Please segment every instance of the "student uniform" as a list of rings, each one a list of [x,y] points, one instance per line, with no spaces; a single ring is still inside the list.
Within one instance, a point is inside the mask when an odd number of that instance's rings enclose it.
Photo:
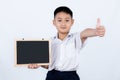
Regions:
[[[53,37],[52,40],[51,46],[52,50],[51,57],[51,64],[49,66],[49,70],[47,74],[46,80],[80,80],[79,76],[77,75],[76,71],[79,66],[79,53],[83,45],[80,38],[80,33],[78,32],[76,33],[71,33],[71,34],[69,33],[64,40],[62,40],[58,39],[58,36]]]

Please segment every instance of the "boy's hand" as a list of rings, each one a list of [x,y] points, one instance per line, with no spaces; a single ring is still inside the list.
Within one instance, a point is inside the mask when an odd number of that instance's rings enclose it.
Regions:
[[[28,67],[30,69],[36,69],[40,67],[40,65],[36,64],[29,64]]]
[[[40,67],[42,67],[48,69],[48,66],[50,65],[43,65],[33,64],[29,64],[28,67],[30,69],[36,69]]]
[[[103,37],[105,33],[105,29],[104,26],[101,26],[100,19],[98,17],[97,21],[96,30],[96,35],[102,37]]]

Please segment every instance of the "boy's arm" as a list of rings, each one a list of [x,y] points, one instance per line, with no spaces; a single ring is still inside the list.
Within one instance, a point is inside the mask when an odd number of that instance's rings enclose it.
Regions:
[[[105,33],[105,29],[104,26],[101,26],[100,21],[100,19],[97,19],[97,24],[95,29],[89,28],[88,28],[81,32],[80,37],[82,41],[83,44],[85,40],[89,37],[95,37],[96,36],[103,37]]]
[[[48,69],[48,65],[42,65],[41,67]]]

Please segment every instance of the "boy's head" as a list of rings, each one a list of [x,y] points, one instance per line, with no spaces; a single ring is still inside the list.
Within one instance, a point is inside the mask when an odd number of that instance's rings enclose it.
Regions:
[[[61,6],[57,8],[56,9],[54,12],[54,19],[56,15],[56,14],[60,12],[63,12],[70,15],[72,19],[73,17],[73,13],[70,8],[69,8],[65,6]]]
[[[73,13],[72,12],[68,7],[64,6],[59,6],[61,7],[56,8],[54,12],[54,17],[53,24],[56,26],[58,33],[63,34],[65,34],[69,33],[71,27],[74,21],[73,18]]]

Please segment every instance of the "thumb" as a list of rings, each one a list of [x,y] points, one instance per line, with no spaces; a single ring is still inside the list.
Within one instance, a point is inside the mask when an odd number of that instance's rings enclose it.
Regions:
[[[96,26],[97,28],[101,26],[101,22],[99,17],[97,20],[97,25]]]

